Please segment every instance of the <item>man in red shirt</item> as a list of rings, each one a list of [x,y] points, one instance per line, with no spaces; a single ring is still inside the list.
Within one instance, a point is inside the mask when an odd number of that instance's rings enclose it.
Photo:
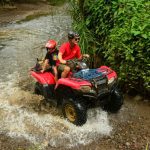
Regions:
[[[78,43],[80,39],[79,34],[76,33],[72,31],[71,30],[68,34],[68,42],[62,44],[59,50],[58,57],[58,58],[60,62],[60,64],[58,66],[58,70],[62,71],[61,77],[63,78],[67,77],[67,76],[70,71],[70,67],[66,65],[66,60],[68,60],[76,58],[80,60],[82,59],[82,56],[90,57],[88,56],[90,55],[86,54],[82,55],[81,53],[80,46],[79,48]]]

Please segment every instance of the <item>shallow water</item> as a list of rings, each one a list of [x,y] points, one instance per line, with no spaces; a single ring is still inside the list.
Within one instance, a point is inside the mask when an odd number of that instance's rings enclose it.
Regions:
[[[67,33],[71,27],[71,17],[65,14],[57,14],[52,16],[41,17],[28,22],[24,22],[20,24],[16,24],[16,23],[0,28],[0,96],[0,133],[4,133],[9,136],[15,138],[22,137],[28,140],[32,143],[37,144],[42,149],[49,145],[55,147],[74,147],[80,144],[86,145],[91,142],[104,136],[109,136],[112,130],[112,127],[109,122],[108,114],[99,108],[89,110],[87,123],[81,127],[78,127],[70,123],[62,117],[61,113],[56,108],[52,107],[45,108],[44,110],[38,111],[38,105],[42,97],[33,94],[32,89],[34,82],[29,75],[29,70],[35,63],[36,58],[42,58],[45,53],[44,45],[48,39],[55,39],[59,45],[66,39]]]

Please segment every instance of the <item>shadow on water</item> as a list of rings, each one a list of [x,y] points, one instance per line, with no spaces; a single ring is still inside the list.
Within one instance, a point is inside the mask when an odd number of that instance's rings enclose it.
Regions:
[[[16,22],[16,23],[20,23],[28,21],[39,18],[39,17],[46,16],[50,15],[52,12],[43,12],[45,13],[41,12],[37,12],[39,13],[35,13],[27,16],[23,19]]]
[[[1,44],[0,47],[0,52],[3,48],[4,50],[5,45],[3,44]]]

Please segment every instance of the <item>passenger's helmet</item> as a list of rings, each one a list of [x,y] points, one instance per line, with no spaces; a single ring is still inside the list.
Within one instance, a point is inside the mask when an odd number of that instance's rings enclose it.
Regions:
[[[54,49],[55,48],[57,43],[56,42],[55,40],[50,40],[46,43],[45,47],[48,49]]]
[[[75,37],[79,37],[79,34],[75,32],[71,31],[69,31],[68,35],[68,39],[74,39]]]

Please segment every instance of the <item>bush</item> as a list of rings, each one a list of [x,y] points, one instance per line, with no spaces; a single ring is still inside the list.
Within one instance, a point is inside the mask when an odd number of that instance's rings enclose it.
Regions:
[[[114,11],[113,16],[114,26],[110,31],[110,33],[107,40],[108,44],[103,45],[108,49],[104,54],[107,59],[111,65],[112,65],[117,69],[121,79],[126,82],[129,86],[137,89],[138,91],[142,92],[147,89],[147,91],[150,87],[149,83],[150,83],[150,48],[150,31],[149,33],[150,25],[150,16],[148,12],[149,9],[150,11],[150,3],[145,1],[146,0],[135,0],[127,1],[119,0],[119,2],[112,1],[112,11]]]
[[[126,84],[128,88],[134,88],[142,93],[150,92],[150,32],[150,12],[149,14],[150,6],[150,2],[147,0],[95,0],[97,1],[89,0],[85,0],[84,5],[83,14],[79,13],[81,17],[80,23],[77,22],[75,23],[77,28],[80,32],[85,30],[86,25],[87,30],[94,35],[94,40],[92,43],[95,45],[96,49],[93,53],[100,53],[102,58],[104,58],[104,63],[111,66],[113,68],[118,72],[119,78],[123,84]],[[82,19],[85,25],[81,25],[80,25]],[[86,42],[87,45],[91,44],[91,41],[88,43]]]

